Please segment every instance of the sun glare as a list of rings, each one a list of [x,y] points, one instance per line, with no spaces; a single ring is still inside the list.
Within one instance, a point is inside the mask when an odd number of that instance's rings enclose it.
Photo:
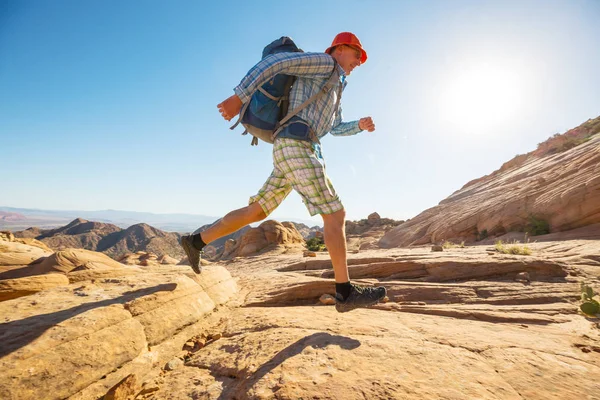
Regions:
[[[449,74],[446,86],[439,94],[441,116],[446,123],[466,134],[483,134],[491,128],[506,124],[518,116],[519,111],[523,104],[523,93],[522,77],[513,69],[487,63],[471,65],[454,74]]]

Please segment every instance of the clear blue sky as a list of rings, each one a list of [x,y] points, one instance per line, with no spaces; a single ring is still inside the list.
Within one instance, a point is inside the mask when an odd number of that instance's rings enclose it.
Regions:
[[[323,51],[337,32],[349,30],[357,34],[368,52],[369,61],[353,72],[343,98],[345,121],[372,115],[378,130],[353,137],[325,137],[323,143],[328,172],[345,205],[350,219],[361,219],[376,210],[383,216],[405,220],[433,206],[470,180],[490,173],[516,155],[530,151],[552,134],[562,132],[600,114],[600,1],[334,1],[272,2],[262,1],[216,2],[189,1],[1,1],[0,10],[0,206],[88,210],[115,209],[164,213],[178,212],[219,216],[244,204],[260,188],[272,169],[271,146],[263,144],[251,149],[250,139],[230,130],[215,108],[259,58],[265,44],[283,35],[291,36],[306,51]],[[276,218],[309,219],[300,198],[293,193],[272,216]]]

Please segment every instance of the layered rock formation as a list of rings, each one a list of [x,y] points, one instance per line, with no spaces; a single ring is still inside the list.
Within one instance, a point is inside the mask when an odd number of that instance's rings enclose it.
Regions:
[[[324,257],[306,261],[299,256],[273,255],[230,261],[227,267],[240,281],[245,293],[245,307],[230,311],[217,326],[220,339],[192,351],[185,364],[147,384],[156,389],[154,399],[182,398],[265,399],[275,398],[348,399],[421,399],[425,398],[536,399],[593,398],[600,388],[600,322],[578,314],[579,281],[598,282],[598,241],[532,243],[533,256],[489,255],[487,246],[457,248],[434,254],[427,248],[364,251],[349,260],[351,278],[366,284],[385,285],[390,300],[371,309],[339,314],[318,300],[325,294],[333,294],[334,288],[329,260]],[[526,271],[530,281],[518,279]]]
[[[499,236],[511,231],[529,232],[535,234],[537,227],[542,226],[550,232],[561,232],[593,224],[600,223],[600,133],[600,117],[541,144],[538,150],[515,158],[490,175],[470,182],[436,206],[423,212],[414,218],[391,230],[378,243],[385,248],[432,243],[448,240],[471,242],[489,236]]]
[[[17,260],[21,267],[43,275],[25,276],[64,278],[34,293],[22,293],[20,297],[0,302],[0,398],[5,399],[109,399],[253,399],[262,398],[361,399],[422,398],[541,399],[593,398],[600,390],[600,320],[579,313],[580,282],[588,282],[598,293],[600,278],[599,240],[531,243],[532,256],[503,255],[483,246],[449,249],[441,253],[432,253],[429,247],[385,250],[366,250],[349,258],[350,277],[357,283],[386,286],[389,300],[370,309],[337,314],[330,301],[335,289],[329,258],[321,254],[307,261],[300,253],[263,252],[259,255],[206,266],[201,275],[194,275],[189,267],[155,263],[155,256],[147,253],[135,254],[149,263],[144,267],[123,265],[100,253],[72,249],[51,254],[21,243],[1,241],[0,258],[11,272],[10,260]],[[273,242],[285,241],[288,227],[271,222],[261,230]],[[11,279],[0,279],[0,296],[3,285]]]
[[[13,279],[0,279],[0,343],[0,399],[86,399],[102,397],[115,384],[131,373],[142,378],[181,353],[181,349],[189,336],[206,328],[212,311],[227,302],[238,289],[225,268],[215,266],[204,270],[202,276],[195,276],[188,267],[155,268],[142,270],[121,264],[100,253],[78,249],[68,249],[52,254],[45,254],[31,263],[31,254],[40,255],[38,248],[3,240],[0,244],[0,259],[5,265],[12,260],[22,265],[6,265],[26,269],[26,276]],[[28,253],[22,246],[30,248]]]

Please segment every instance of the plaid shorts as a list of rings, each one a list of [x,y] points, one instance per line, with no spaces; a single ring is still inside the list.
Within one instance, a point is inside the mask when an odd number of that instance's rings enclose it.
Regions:
[[[326,175],[324,160],[314,151],[310,142],[286,138],[276,138],[273,148],[273,156],[274,168],[270,176],[256,195],[250,198],[249,205],[257,201],[267,216],[275,210],[293,189],[300,195],[311,216],[318,214],[331,214],[344,208],[329,179]]]

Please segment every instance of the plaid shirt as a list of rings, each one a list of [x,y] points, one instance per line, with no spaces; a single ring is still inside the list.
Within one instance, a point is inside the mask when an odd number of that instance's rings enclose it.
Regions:
[[[296,76],[297,78],[290,92],[290,103],[289,110],[294,110],[315,93],[320,90],[329,78],[334,66],[334,59],[326,53],[278,53],[266,57],[251,69],[234,90],[237,95],[243,103],[248,102],[252,94],[263,84],[278,74],[284,74]],[[359,121],[342,122],[342,110],[340,102],[338,110],[334,110],[337,98],[337,90],[334,88],[301,111],[296,115],[309,124],[319,139],[329,133],[338,136],[347,136],[354,135],[361,131],[359,127]],[[347,83],[345,80],[346,76],[342,68],[338,65],[340,76],[340,84],[344,89]]]

